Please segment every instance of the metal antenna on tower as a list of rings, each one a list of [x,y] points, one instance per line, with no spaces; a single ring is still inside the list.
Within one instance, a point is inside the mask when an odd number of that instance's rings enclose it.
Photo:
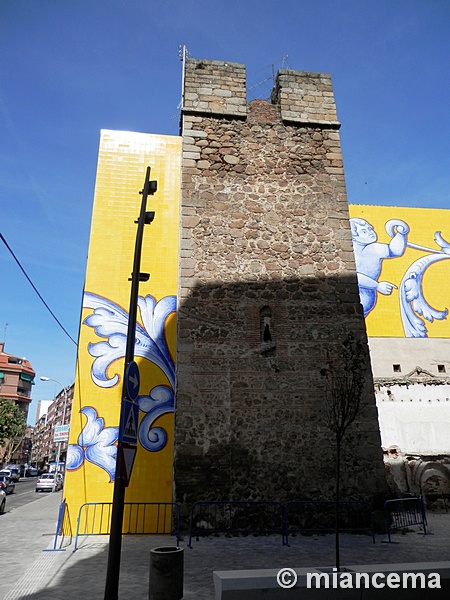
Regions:
[[[247,91],[250,97],[250,93],[258,87],[260,93],[251,99],[260,99],[264,96],[270,98],[271,89],[267,90],[267,85],[263,88],[260,87],[270,81],[270,85],[273,87],[275,84],[276,73],[275,68],[277,65],[281,68],[289,68],[288,61],[288,55],[284,55],[283,57],[271,64],[264,67],[261,70],[266,76],[261,80],[254,84],[248,87]],[[266,71],[270,68],[270,74]]]
[[[182,62],[182,82],[181,99],[179,104],[177,108],[180,110],[183,108],[184,100],[184,91],[185,73],[185,69],[186,59],[189,58],[189,53],[185,45],[179,45],[178,54],[179,57]]]

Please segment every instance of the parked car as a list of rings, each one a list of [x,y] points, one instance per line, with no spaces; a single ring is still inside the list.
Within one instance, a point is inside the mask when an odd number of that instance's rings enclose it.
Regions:
[[[6,493],[2,490],[0,490],[0,514],[2,514],[5,512],[6,508]]]
[[[12,481],[17,482],[20,480],[20,471],[18,467],[13,467],[9,466],[1,471],[0,470],[0,474],[4,474],[8,476]]]
[[[7,477],[10,479],[11,479],[11,473],[10,469],[5,468],[5,469],[0,470],[0,475]]]
[[[6,494],[9,494],[14,493],[15,487],[15,483],[8,477],[6,475],[0,474],[0,489],[4,490]]]
[[[26,477],[37,477],[38,475],[38,471],[36,468],[30,467],[26,472]]]
[[[55,477],[55,473],[45,473],[40,475],[37,481],[36,486],[36,492],[43,491],[52,491],[50,492],[61,490],[63,486],[62,479]]]

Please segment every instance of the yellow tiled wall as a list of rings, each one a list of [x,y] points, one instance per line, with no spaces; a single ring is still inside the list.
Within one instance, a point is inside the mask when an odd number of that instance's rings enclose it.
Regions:
[[[156,302],[177,294],[181,141],[179,137],[105,130],[101,132],[92,221],[79,340],[77,371],[64,493],[68,506],[71,525],[74,530],[80,505],[89,502],[112,502],[113,487],[110,472],[98,464],[97,458],[112,464],[115,444],[110,441],[119,424],[124,365],[122,343],[126,327],[123,316],[128,313],[137,225],[142,197],[139,193],[143,188],[147,166],[151,166],[151,179],[157,179],[158,189],[154,196],[148,196],[147,211],[156,211],[153,223],[145,226],[140,270],[151,274],[149,281],[139,283],[139,297],[152,296]],[[139,443],[129,486],[126,490],[125,502],[159,502],[172,500],[173,412],[165,412],[153,425],[165,431],[168,440],[160,451],[149,451]],[[155,386],[163,386],[168,394],[173,387],[163,369],[138,354],[135,359],[139,366],[141,378],[140,395],[147,397]],[[175,363],[176,329],[176,312],[172,311],[161,326],[162,343],[168,347],[171,360]],[[138,309],[138,324],[142,333],[136,343],[146,344],[154,333]],[[105,381],[96,381],[92,370],[95,363],[104,373]],[[114,358],[114,330],[120,333],[119,347]],[[106,368],[98,357],[107,349]],[[140,425],[147,413],[139,410]],[[91,429],[87,430],[88,412],[91,416]],[[99,304],[94,311],[93,298]]]

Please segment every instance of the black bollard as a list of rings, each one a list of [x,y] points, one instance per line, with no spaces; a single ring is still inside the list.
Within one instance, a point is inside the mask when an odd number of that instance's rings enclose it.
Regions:
[[[149,600],[181,600],[183,596],[184,558],[184,549],[176,546],[169,546],[150,549]]]

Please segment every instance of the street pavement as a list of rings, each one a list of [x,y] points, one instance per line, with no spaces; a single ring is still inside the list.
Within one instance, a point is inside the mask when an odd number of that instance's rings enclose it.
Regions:
[[[74,539],[58,538],[55,551],[55,533],[61,492],[41,495],[32,503],[0,516],[1,547],[0,552],[0,598],[7,600],[103,600],[104,594],[109,536],[88,536],[79,538],[78,549],[74,552]],[[281,536],[255,537],[218,537],[194,540],[192,549],[187,547],[187,537],[179,543],[184,549],[184,599],[214,600],[213,571],[333,566],[334,539],[332,535],[291,537],[289,547],[281,545]],[[395,572],[395,564],[424,562],[430,565],[450,560],[450,513],[427,513],[429,534],[420,533],[419,528],[393,536],[394,542],[389,544],[385,535],[378,535],[374,545],[371,536],[341,534],[341,561],[343,565],[383,564],[391,566]],[[162,546],[176,546],[175,538],[164,536],[124,536],[122,543],[119,596],[120,600],[148,600],[150,549]]]

